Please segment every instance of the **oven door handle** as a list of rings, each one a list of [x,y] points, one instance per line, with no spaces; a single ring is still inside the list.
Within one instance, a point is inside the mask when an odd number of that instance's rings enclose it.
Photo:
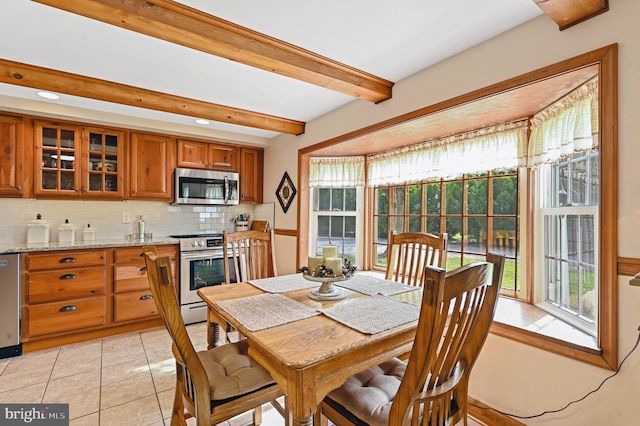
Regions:
[[[220,250],[207,250],[209,251],[188,252],[184,252],[180,255],[182,260],[199,260],[216,259],[223,258],[223,252]]]

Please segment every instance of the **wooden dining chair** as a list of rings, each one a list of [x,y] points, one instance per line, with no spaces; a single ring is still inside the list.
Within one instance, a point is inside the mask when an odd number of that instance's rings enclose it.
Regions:
[[[495,311],[504,267],[504,257],[489,253],[487,262],[479,262],[461,267],[448,273],[442,269],[430,266],[426,267],[422,304],[413,346],[408,363],[395,358],[350,377],[341,387],[331,392],[322,402],[318,411],[325,423],[327,418],[337,425],[414,425],[437,426],[457,424],[460,420],[467,425],[467,404],[469,376],[479,353],[488,335]]]
[[[389,236],[388,254],[386,275],[385,279],[399,282],[410,285],[421,286],[423,279],[423,273],[426,266],[435,266],[446,269],[447,247],[447,234],[444,233],[439,236],[433,234],[412,232],[404,233],[399,233],[393,229]]]
[[[157,257],[152,246],[144,248],[148,278],[154,300],[172,339],[172,349],[176,362],[176,381],[171,422],[171,426],[186,425],[185,417],[194,416],[198,426],[218,424],[253,409],[253,424],[261,424],[261,405],[271,402],[281,414],[286,415],[286,410],[275,400],[285,394],[265,369],[248,355],[248,346],[246,341],[221,346],[204,351],[196,352],[187,332],[181,313],[175,290],[169,257]],[[189,415],[185,416],[185,409]]]
[[[230,233],[223,232],[223,245],[227,250],[227,260],[224,264],[224,283],[227,284],[277,276],[274,242],[274,230],[267,231],[249,230]],[[220,325],[207,320],[209,347],[216,346],[220,341]],[[233,341],[232,336],[237,336],[236,340],[242,337],[227,323],[223,342]]]

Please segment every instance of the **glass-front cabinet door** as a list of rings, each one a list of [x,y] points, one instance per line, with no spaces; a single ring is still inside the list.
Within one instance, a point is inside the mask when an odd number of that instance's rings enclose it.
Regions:
[[[80,135],[81,131],[80,127],[59,125],[54,123],[36,122],[36,159],[39,163],[34,190],[37,195],[56,194],[75,195],[80,193]]]
[[[124,132],[98,128],[85,128],[77,126],[45,122],[36,122],[36,180],[34,189],[35,195],[52,195],[110,198],[122,198],[124,193],[123,182]]]
[[[88,155],[87,170],[83,175],[83,195],[91,195],[123,197],[123,174],[124,142],[125,138],[123,132],[97,128],[86,128],[84,131],[84,138],[88,147]]]

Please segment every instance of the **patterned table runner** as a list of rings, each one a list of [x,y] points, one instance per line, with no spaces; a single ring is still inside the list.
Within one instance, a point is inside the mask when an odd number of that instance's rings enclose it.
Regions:
[[[266,292],[273,293],[284,293],[292,291],[316,287],[320,287],[320,283],[307,280],[303,278],[301,273],[267,278],[247,281],[252,285]]]
[[[217,302],[217,305],[232,316],[250,331],[257,331],[308,318],[320,314],[315,309],[280,294],[274,294],[267,293],[259,295],[222,301]]]
[[[388,296],[418,289],[416,287],[397,282],[376,277],[371,275],[363,274],[357,274],[352,278],[345,281],[336,282],[334,285],[338,286],[369,295],[381,294],[387,296]]]
[[[367,299],[357,300],[349,303],[339,304],[329,308],[318,310],[323,314],[347,326],[366,334],[375,334],[395,327],[407,323],[418,320],[420,312],[420,307],[413,304],[392,299],[384,296],[377,295]]]

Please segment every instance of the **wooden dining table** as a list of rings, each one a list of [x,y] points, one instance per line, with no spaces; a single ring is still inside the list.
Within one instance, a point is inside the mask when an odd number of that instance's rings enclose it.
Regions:
[[[409,352],[414,339],[417,320],[374,334],[363,333],[324,315],[319,315],[257,331],[250,331],[235,318],[219,306],[218,302],[258,295],[266,292],[248,283],[243,283],[200,288],[198,293],[208,306],[208,320],[221,325],[232,324],[248,341],[250,355],[269,371],[275,381],[281,386],[288,398],[288,405],[294,425],[311,425],[318,405],[330,391],[339,387],[350,376],[391,358]],[[340,300],[315,300],[309,297],[309,288],[282,293],[287,297],[316,309],[326,308],[340,304],[348,304],[360,299],[372,297],[349,289],[345,298]],[[419,305],[422,297],[421,288],[390,297]]]

